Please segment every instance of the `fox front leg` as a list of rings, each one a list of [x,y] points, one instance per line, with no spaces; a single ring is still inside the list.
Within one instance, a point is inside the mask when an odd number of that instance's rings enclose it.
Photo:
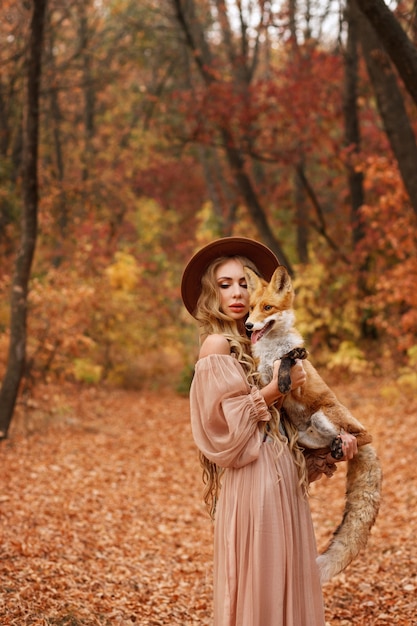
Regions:
[[[302,347],[291,350],[289,353],[288,353],[282,357],[278,374],[278,386],[280,393],[285,394],[289,393],[291,389],[291,369],[295,364],[298,359],[306,359],[308,354],[306,349]]]

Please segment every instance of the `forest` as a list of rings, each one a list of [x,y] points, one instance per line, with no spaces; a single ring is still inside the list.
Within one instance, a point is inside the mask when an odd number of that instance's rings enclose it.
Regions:
[[[0,428],[6,436],[17,394],[29,394],[39,381],[63,380],[128,388],[165,384],[186,388],[196,351],[195,327],[183,307],[178,293],[182,269],[193,252],[211,239],[232,234],[253,237],[269,245],[296,281],[298,324],[318,364],[352,373],[363,369],[390,370],[400,383],[417,388],[415,373],[417,316],[415,281],[417,274],[416,239],[417,191],[416,92],[416,3],[402,1],[390,10],[382,0],[342,2],[189,1],[65,0],[6,2],[2,4],[0,104],[0,347]]]
[[[315,365],[357,406],[360,419],[369,419],[381,446],[385,439],[380,424],[364,409],[371,401],[395,433],[415,427],[417,363],[417,4],[412,0],[2,0],[0,11],[0,436],[7,480],[25,482],[33,464],[30,441],[45,458],[45,467],[61,466],[50,454],[65,431],[82,448],[83,435],[79,421],[86,414],[86,433],[97,430],[103,415],[104,438],[122,426],[147,439],[133,419],[132,406],[170,403],[177,424],[184,426],[187,394],[198,349],[197,328],[180,300],[181,271],[193,253],[214,238],[233,235],[251,237],[268,245],[291,274],[296,290],[296,321]],[[185,591],[193,594],[191,613],[173,619],[170,606],[157,612],[149,588],[162,582],[158,567],[143,596],[141,616],[112,616],[110,608],[87,607],[91,599],[73,598],[63,617],[50,597],[48,620],[22,596],[13,615],[0,605],[0,624],[77,626],[83,624],[210,624],[205,573],[187,558],[181,564]],[[415,607],[402,597],[417,587],[417,555],[408,577],[405,559],[396,596],[385,606],[362,604],[359,622],[350,622],[345,579],[339,584],[329,615],[332,624],[414,624]],[[13,566],[14,558],[31,558],[30,593],[38,591],[41,545],[8,536],[6,544],[7,567],[0,572],[0,598],[13,577],[12,598],[23,576]],[[7,527],[24,528],[34,502],[28,494],[20,518],[18,491],[11,497],[6,488],[0,506]],[[390,486],[402,524],[417,493],[415,478],[399,464],[398,483],[409,482],[408,496]],[[187,533],[194,514],[200,536],[209,533],[200,511],[196,484],[189,484],[194,499],[180,521]],[[383,564],[378,551],[393,528],[376,536],[374,577],[385,581],[388,553]],[[394,451],[410,460],[416,454],[416,439],[409,439],[404,453],[396,434]],[[158,470],[147,479],[164,506]],[[365,568],[357,572],[363,595],[368,583]],[[185,470],[196,461],[187,447]],[[154,508],[150,502],[144,504],[151,525]],[[193,571],[202,587],[189,587]],[[153,447],[140,448],[150,463]],[[172,521],[166,508],[163,535]],[[172,582],[172,598],[182,593]],[[84,502],[87,518],[93,505]],[[90,460],[81,453],[84,470]]]

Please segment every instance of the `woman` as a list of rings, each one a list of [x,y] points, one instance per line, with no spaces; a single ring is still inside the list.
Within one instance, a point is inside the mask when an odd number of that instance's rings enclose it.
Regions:
[[[257,374],[244,324],[249,310],[249,299],[243,269],[246,264],[268,281],[279,264],[274,254],[263,245],[250,239],[231,237],[214,241],[195,254],[185,269],[182,281],[182,296],[186,308],[199,321],[201,346],[190,393],[191,420],[194,439],[200,452],[206,486],[205,499],[215,520],[214,559],[214,626],[325,626],[323,600],[316,559],[316,545],[307,496],[308,482],[326,474],[331,475],[335,468],[330,453],[325,459],[306,454],[296,445],[296,432],[290,423],[282,423],[279,414],[280,395],[277,382],[279,361],[275,362],[273,380],[261,389],[257,384]],[[302,385],[307,377],[300,361],[292,369],[291,378],[293,390]],[[343,440],[346,461],[356,453],[356,438],[344,433]]]

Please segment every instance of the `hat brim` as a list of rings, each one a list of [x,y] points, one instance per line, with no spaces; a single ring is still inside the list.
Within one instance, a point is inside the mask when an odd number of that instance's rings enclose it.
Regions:
[[[214,241],[207,245],[196,253],[189,261],[183,273],[181,287],[181,294],[183,302],[187,310],[193,315],[201,292],[201,278],[211,262],[220,257],[227,257],[242,256],[247,258],[253,262],[265,280],[270,280],[276,268],[280,265],[278,260],[274,253],[264,245],[252,239],[240,237],[226,237]]]

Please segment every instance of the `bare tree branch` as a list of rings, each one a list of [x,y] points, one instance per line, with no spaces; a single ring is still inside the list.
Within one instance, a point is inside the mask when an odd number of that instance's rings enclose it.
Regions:
[[[349,259],[341,252],[340,247],[330,236],[328,233],[323,211],[320,203],[314,191],[307,178],[303,167],[297,165],[297,173],[315,210],[318,222],[310,220],[310,224],[327,242],[331,249],[338,253],[338,255],[346,264],[350,263]]]

